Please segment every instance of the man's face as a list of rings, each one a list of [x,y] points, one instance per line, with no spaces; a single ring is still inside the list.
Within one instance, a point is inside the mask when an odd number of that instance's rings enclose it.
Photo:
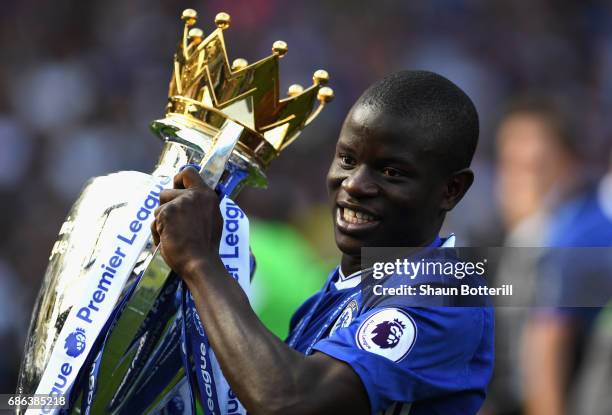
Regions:
[[[503,218],[508,228],[512,228],[542,207],[546,197],[558,180],[561,170],[568,167],[563,164],[564,157],[552,130],[547,126],[546,121],[536,114],[520,113],[509,116],[501,123],[497,135],[497,149],[498,153],[497,174],[497,197],[499,201]]]
[[[395,116],[385,114],[371,107],[357,104],[349,113],[341,131],[334,157],[327,176],[328,191],[333,214],[336,242],[342,253],[359,256],[361,247],[374,246],[420,246],[430,242],[442,221],[443,213],[440,207],[443,196],[445,180],[431,144],[425,140],[405,121]]]

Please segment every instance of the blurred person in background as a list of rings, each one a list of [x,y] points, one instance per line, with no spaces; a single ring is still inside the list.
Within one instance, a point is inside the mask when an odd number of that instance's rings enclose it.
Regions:
[[[506,235],[503,246],[507,247],[500,262],[496,277],[499,281],[510,282],[516,287],[515,294],[509,298],[509,307],[501,307],[496,310],[496,359],[494,375],[484,413],[502,415],[522,414],[524,405],[523,378],[520,368],[522,337],[531,311],[525,306],[534,303],[537,267],[541,251],[537,249],[520,249],[526,247],[541,247],[547,245],[546,236],[550,225],[551,215],[560,201],[582,182],[583,171],[573,139],[574,122],[566,115],[561,103],[545,95],[527,94],[511,100],[499,124],[496,136],[497,152],[497,197],[501,217]]]
[[[593,324],[592,335],[586,345],[584,355],[584,362],[579,373],[577,374],[576,387],[570,397],[570,413],[580,413],[586,415],[607,415],[612,413],[612,397],[609,388],[612,383],[612,301],[608,301],[606,305],[598,314]],[[608,172],[600,182],[598,195],[602,212],[608,220],[612,221],[612,152]],[[610,291],[602,295],[610,295]]]
[[[511,281],[518,288],[510,306],[497,309],[496,331],[497,363],[486,413],[539,415],[546,414],[583,413],[581,405],[577,412],[567,412],[570,395],[577,403],[580,399],[575,387],[580,373],[593,374],[592,369],[584,365],[585,351],[593,332],[594,322],[609,297],[612,266],[602,258],[602,251],[578,249],[558,249],[562,247],[604,247],[612,245],[612,224],[606,210],[606,200],[612,200],[607,178],[598,183],[580,144],[584,138],[584,130],[578,127],[579,109],[570,107],[567,102],[549,95],[531,94],[514,100],[505,114],[498,129],[498,192],[500,208],[507,233],[504,247],[533,247],[533,249],[507,249],[498,271],[498,279]],[[609,358],[601,348],[590,347],[591,359],[602,361]],[[608,407],[601,413],[611,413]]]
[[[565,189],[564,196],[551,214],[545,245],[551,247],[544,255],[538,266],[536,302],[528,324],[523,346],[525,351],[523,364],[525,373],[526,411],[528,415],[577,413],[584,414],[612,414],[612,403],[609,398],[610,372],[604,384],[592,380],[605,377],[605,372],[594,370],[598,364],[605,368],[612,355],[612,346],[609,340],[609,313],[602,313],[612,296],[612,170],[599,181],[573,179],[568,183],[572,186]],[[590,385],[590,389],[585,389],[582,385]],[[595,400],[584,399],[589,396]]]

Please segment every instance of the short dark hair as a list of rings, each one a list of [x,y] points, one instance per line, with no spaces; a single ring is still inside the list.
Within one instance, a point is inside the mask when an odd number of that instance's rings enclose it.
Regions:
[[[459,87],[446,78],[433,72],[404,70],[389,75],[369,87],[358,100],[356,105],[366,105],[402,118],[410,122],[421,137],[434,144],[434,150],[443,160],[446,171],[453,172],[470,166],[478,142],[479,130],[478,114],[472,101]]]
[[[551,94],[540,92],[530,92],[518,95],[510,100],[506,107],[503,117],[503,120],[515,115],[527,115],[539,118],[551,130],[553,137],[560,146],[575,157],[583,157],[581,147],[578,141],[578,122],[576,114],[577,110],[572,108],[568,99],[559,95]]]

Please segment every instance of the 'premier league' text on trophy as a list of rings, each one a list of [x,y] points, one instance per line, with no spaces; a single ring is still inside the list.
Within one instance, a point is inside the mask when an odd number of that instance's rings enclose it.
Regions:
[[[165,117],[151,123],[151,129],[165,142],[158,163],[152,175],[133,171],[119,172],[90,180],[73,206],[52,250],[48,266],[33,312],[20,373],[18,394],[38,393],[68,396],[70,413],[158,412],[173,405],[201,406],[206,414],[214,409],[219,413],[241,413],[239,403],[224,379],[213,373],[219,369],[198,317],[190,306],[190,297],[151,244],[149,228],[161,189],[171,185],[170,178],[186,165],[197,165],[205,182],[224,196],[235,197],[244,185],[262,187],[266,185],[265,169],[299,134],[333,97],[333,91],[325,86],[329,77],[324,69],[314,72],[312,85],[306,88],[296,84],[289,87],[288,97],[281,99],[279,87],[279,61],[288,51],[285,41],[274,42],[271,56],[251,64],[243,59],[228,60],[223,33],[230,25],[230,15],[220,12],[215,19],[216,29],[207,36],[196,26],[197,13],[189,8],[182,13],[183,35],[175,54]],[[230,199],[224,199],[221,206],[226,223],[234,223],[234,228],[224,232],[247,232],[241,246],[224,247],[237,255],[226,266],[248,293],[248,220]],[[196,353],[185,353],[190,338],[201,340]],[[191,386],[200,383],[202,394],[191,393]],[[55,408],[42,408],[36,413],[54,413]],[[226,240],[239,241],[238,235]]]

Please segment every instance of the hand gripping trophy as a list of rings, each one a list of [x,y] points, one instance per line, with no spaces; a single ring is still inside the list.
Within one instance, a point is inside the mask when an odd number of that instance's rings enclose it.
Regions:
[[[172,186],[172,178],[184,165],[196,166],[207,185],[219,192],[225,223],[220,251],[224,263],[248,294],[253,263],[248,249],[248,219],[232,200],[245,185],[261,187],[266,185],[265,169],[299,134],[333,97],[333,91],[325,85],[329,77],[325,70],[316,70],[311,87],[290,86],[287,98],[280,98],[278,62],[287,52],[287,45],[281,41],[274,42],[271,56],[249,65],[244,59],[228,60],[223,34],[230,24],[230,15],[220,12],[215,19],[216,29],[207,36],[196,26],[197,12],[188,8],[183,13],[184,31],[174,59],[165,118],[152,122],[151,129],[165,142],[158,163],[152,175],[133,171],[120,172],[90,180],[71,210],[59,233],[33,312],[19,378],[19,393],[44,395],[62,399],[63,406],[21,407],[18,412],[37,413],[206,413],[245,413],[222,374],[189,293],[152,245],[149,227],[162,190]]]

